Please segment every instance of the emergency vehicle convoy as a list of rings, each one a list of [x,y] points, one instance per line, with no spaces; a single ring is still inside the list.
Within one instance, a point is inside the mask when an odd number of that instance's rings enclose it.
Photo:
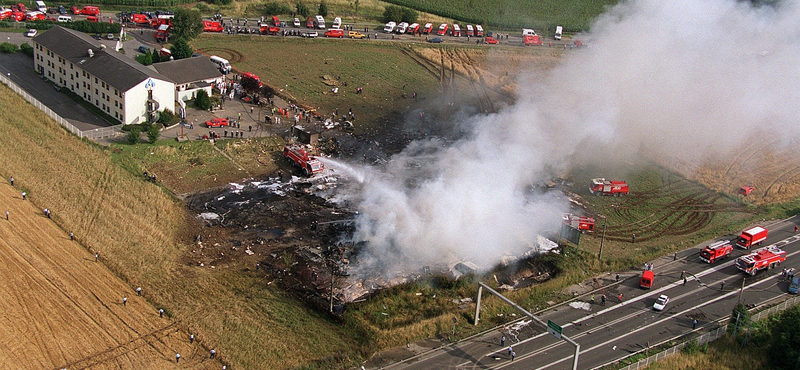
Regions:
[[[622,181],[610,181],[603,178],[593,178],[589,189],[590,193],[597,195],[612,195],[617,196],[621,195],[628,194],[629,188],[626,182]]]
[[[313,156],[309,155],[307,151],[300,145],[286,145],[283,152],[285,156],[291,160],[293,164],[301,168],[305,175],[309,176],[320,172],[324,170],[324,165]]]
[[[762,242],[767,238],[768,230],[765,228],[760,226],[757,226],[744,230],[741,234],[737,239],[737,246],[744,249],[749,249],[751,246],[760,244]]]
[[[707,263],[714,264],[717,260],[726,258],[733,252],[733,247],[729,241],[719,241],[706,246],[703,250],[700,255],[701,260]]]
[[[753,252],[747,255],[738,258],[735,264],[738,269],[753,276],[757,274],[760,270],[768,269],[772,269],[778,266],[786,260],[787,253],[776,246],[771,246]]]

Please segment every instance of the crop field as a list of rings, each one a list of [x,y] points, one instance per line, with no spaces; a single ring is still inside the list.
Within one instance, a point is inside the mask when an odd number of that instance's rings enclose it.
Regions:
[[[387,2],[434,14],[464,22],[481,24],[485,26],[496,27],[507,29],[534,28],[540,33],[553,32],[556,25],[562,25],[568,33],[587,29],[594,18],[605,11],[608,6],[614,6],[619,0],[569,0],[525,1],[503,0],[492,1],[482,0],[469,0],[465,1],[451,0],[388,0]]]
[[[5,179],[15,176],[15,191],[4,180],[3,203],[9,208],[12,228],[0,225],[4,262],[2,285],[5,298],[2,302],[7,321],[20,323],[4,325],[2,363],[17,363],[23,368],[84,368],[95,364],[96,368],[167,369],[175,351],[181,351],[182,361],[201,369],[209,362],[215,370],[222,365],[204,359],[208,348],[215,348],[221,361],[235,368],[289,369],[316,362],[340,363],[357,356],[360,346],[348,331],[324,315],[310,309],[276,286],[246,272],[255,264],[199,267],[192,255],[202,248],[191,241],[202,229],[167,191],[155,184],[145,182],[140,172],[130,173],[112,161],[111,151],[77,139],[8,89],[0,85],[0,106],[17,108],[0,110],[0,174]],[[156,307],[164,307],[172,327],[159,320]],[[187,344],[189,331],[198,338],[194,348]],[[52,209],[52,220],[42,217],[40,208]],[[134,297],[137,285],[144,288],[144,299]],[[125,294],[129,298],[126,312],[119,303]],[[28,192],[29,201],[18,200],[20,191]],[[91,256],[99,251],[101,263],[95,264]],[[72,230],[77,241],[70,242],[67,233]],[[213,243],[215,235],[205,235]]]
[[[73,240],[30,201],[21,199],[19,182],[15,188],[4,181],[0,186],[0,198],[10,218],[0,223],[0,291],[4,297],[0,302],[4,322],[0,337],[0,363],[23,369],[62,368],[79,369],[85,368],[102,369],[132,368],[141,369],[165,369],[176,368],[174,357],[176,353],[182,354],[181,368],[202,369],[220,369],[221,363],[208,358],[208,350],[198,342],[190,344],[188,334],[176,321],[166,317],[160,318],[157,310],[105,266],[105,253],[101,262],[95,262],[92,253]],[[123,305],[122,297],[128,297],[127,305]]]

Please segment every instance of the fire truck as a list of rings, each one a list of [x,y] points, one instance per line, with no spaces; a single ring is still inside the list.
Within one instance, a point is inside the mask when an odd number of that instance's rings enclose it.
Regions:
[[[592,179],[592,183],[589,189],[590,193],[597,195],[612,195],[617,196],[621,195],[628,194],[629,190],[629,187],[626,182],[622,181],[610,181],[603,178],[596,178]]]
[[[728,257],[733,251],[733,247],[729,241],[719,241],[706,246],[702,251],[700,257],[701,260],[707,263],[713,264],[719,259],[724,259]]]
[[[581,231],[593,231],[595,224],[595,219],[585,216],[578,216],[570,214],[567,214],[562,217],[564,224]]]
[[[285,156],[291,160],[293,164],[301,168],[305,175],[309,176],[320,172],[324,170],[324,165],[313,156],[310,155],[302,146],[296,145],[286,145],[283,152]]]
[[[741,257],[736,260],[736,265],[738,269],[751,275],[756,275],[760,270],[769,269],[773,269],[785,261],[787,253],[776,246],[770,246]]]
[[[156,31],[154,35],[156,41],[161,42],[165,42],[169,37],[170,24],[161,24]]]
[[[206,32],[221,32],[224,30],[223,27],[220,22],[216,21],[203,21],[203,31]]]
[[[261,34],[278,35],[281,31],[280,27],[266,23],[260,23],[260,30]]]
[[[756,226],[749,229],[743,231],[737,239],[737,246],[744,249],[747,249],[754,245],[760,244],[762,242],[767,238],[768,230],[765,228],[760,226]]]

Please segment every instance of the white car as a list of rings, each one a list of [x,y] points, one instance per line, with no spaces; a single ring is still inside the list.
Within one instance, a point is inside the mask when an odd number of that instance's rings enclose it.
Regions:
[[[293,21],[293,26],[296,27],[300,27],[301,25],[299,18],[294,18]]]
[[[666,295],[660,295],[660,296],[656,301],[653,307],[656,311],[662,311],[665,307],[669,301],[669,297]]]
[[[27,33],[25,35],[28,37],[33,37],[37,35],[37,30],[35,29],[29,29]]]
[[[308,31],[310,32],[305,32],[301,34],[301,37],[308,38],[314,38],[318,37],[318,33],[315,31]]]

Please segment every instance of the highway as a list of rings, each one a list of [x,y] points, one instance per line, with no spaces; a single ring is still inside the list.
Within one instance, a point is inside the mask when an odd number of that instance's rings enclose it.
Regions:
[[[564,335],[580,344],[579,369],[591,369],[617,361],[629,355],[697,332],[703,333],[716,327],[716,322],[728,317],[739,299],[746,305],[758,305],[778,302],[788,297],[788,282],[781,280],[782,267],[800,267],[800,233],[794,234],[794,226],[798,219],[763,223],[770,231],[770,235],[762,245],[748,251],[737,248],[729,258],[710,265],[699,260],[700,246],[684,251],[676,261],[671,255],[654,261],[655,282],[652,289],[646,290],[639,287],[639,278],[642,270],[625,272],[622,281],[594,290],[595,303],[591,303],[589,293],[567,304],[535,313],[543,321],[551,320],[562,326]],[[526,319],[512,327],[501,328],[383,367],[391,370],[406,369],[572,369],[575,347],[549,334],[539,324]],[[762,271],[754,277],[744,274],[734,266],[735,259],[756,249],[774,244],[787,251],[787,261],[775,270]],[[664,311],[656,311],[652,308],[657,296],[667,294],[671,298]],[[600,302],[600,296],[604,292],[609,299],[603,307]],[[503,331],[507,339],[504,347],[499,346]],[[512,360],[508,353],[509,344],[517,356]],[[681,276],[684,270],[687,281],[685,285]],[[622,303],[618,298],[620,292],[623,296]],[[694,319],[698,324],[693,330]],[[491,296],[484,291],[486,299]]]

